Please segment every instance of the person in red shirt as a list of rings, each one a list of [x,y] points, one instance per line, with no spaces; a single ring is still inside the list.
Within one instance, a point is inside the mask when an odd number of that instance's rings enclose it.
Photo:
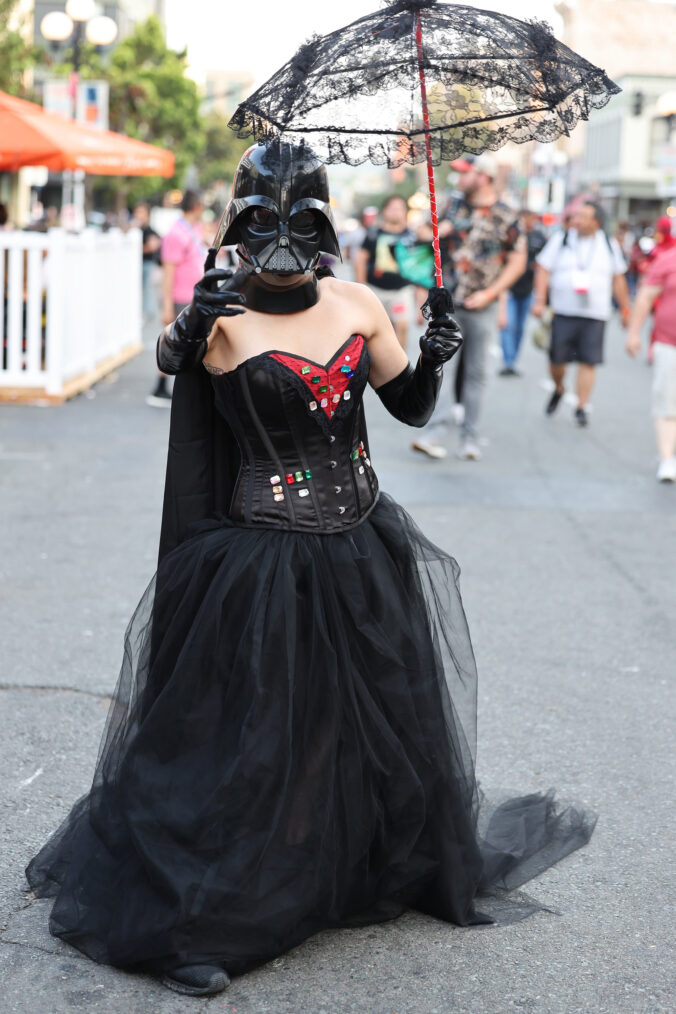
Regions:
[[[662,482],[676,483],[676,246],[656,257],[645,275],[632,312],[626,342],[626,350],[633,358],[641,352],[641,329],[651,311],[654,311],[653,376],[653,412],[658,450],[660,458],[657,479]]]

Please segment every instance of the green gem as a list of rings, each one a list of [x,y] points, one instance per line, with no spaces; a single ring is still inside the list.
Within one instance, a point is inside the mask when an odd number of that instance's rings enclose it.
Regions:
[[[359,453],[358,448],[351,453],[351,460],[355,460],[359,457]]]
[[[296,471],[295,474],[295,478],[297,482],[299,482],[303,481],[304,476],[302,471]]]
[[[311,368],[308,366],[304,366],[301,370],[301,374],[305,375],[311,372]]]
[[[309,469],[305,471],[305,478],[308,479],[308,480],[312,478],[312,475],[310,470]]]
[[[311,378],[312,383],[319,383],[321,379],[321,376],[317,375]]]
[[[323,385],[318,388],[320,393],[324,393],[327,392],[328,388],[328,386],[327,385]]]

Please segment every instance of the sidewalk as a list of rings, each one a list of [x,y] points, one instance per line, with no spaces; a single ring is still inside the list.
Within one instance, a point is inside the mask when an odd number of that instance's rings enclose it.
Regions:
[[[519,1010],[543,1014],[665,1014],[673,1009],[673,910],[667,911],[668,854],[676,836],[673,802],[674,617],[676,613],[676,488],[658,485],[649,409],[650,369],[625,358],[620,330],[612,328],[588,431],[575,428],[570,405],[545,420],[544,356],[529,346],[523,351],[523,378],[491,378],[481,430],[489,441],[482,462],[431,461],[409,450],[414,433],[389,418],[373,395],[366,402],[373,459],[382,487],[404,503],[428,535],[457,557],[479,668],[479,777],[486,790],[556,788],[600,811],[599,824],[590,845],[528,886],[528,892],[561,915],[540,914],[514,926],[465,931],[412,913],[385,925],[319,935],[273,963],[234,981],[226,993],[207,1002],[178,997],[151,980],[95,965],[47,934],[48,903],[28,900],[22,868],[89,784],[111,690],[116,682],[125,625],[155,568],[169,412],[144,405],[155,375],[151,350],[83,396],[59,408],[0,407],[0,476],[4,523],[0,526],[2,666],[0,672],[0,1014],[171,1014],[193,1010],[202,1014],[501,1014]]]

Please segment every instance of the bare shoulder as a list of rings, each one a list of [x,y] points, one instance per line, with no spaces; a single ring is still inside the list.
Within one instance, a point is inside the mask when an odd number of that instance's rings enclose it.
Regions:
[[[321,284],[325,292],[338,301],[347,305],[356,312],[361,322],[360,327],[367,338],[376,333],[383,322],[382,318],[387,318],[379,299],[367,285],[335,278],[327,278],[322,280]]]
[[[324,290],[341,299],[349,299],[351,302],[358,301],[362,302],[366,305],[379,305],[379,301],[373,292],[366,285],[359,283],[340,279],[333,277],[327,277],[320,282]]]

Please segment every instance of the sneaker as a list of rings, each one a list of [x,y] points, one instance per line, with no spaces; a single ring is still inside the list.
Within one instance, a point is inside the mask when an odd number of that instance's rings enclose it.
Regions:
[[[460,426],[464,423],[465,415],[465,406],[461,403],[455,403],[452,407],[452,418],[455,425]]]
[[[672,483],[676,482],[676,458],[673,458],[661,460],[657,472],[657,481],[665,483]]]
[[[551,415],[555,412],[564,393],[564,390],[558,391],[555,389],[546,405],[545,410],[545,415]]]
[[[575,411],[574,417],[575,421],[578,426],[583,428],[587,426],[589,421],[587,413],[584,408],[578,407]]]
[[[190,996],[208,996],[223,992],[230,982],[229,976],[221,967],[209,965],[196,965],[183,966],[172,970],[163,977],[162,984],[177,993]]]
[[[462,442],[460,447],[456,455],[460,460],[470,460],[477,461],[481,460],[482,455],[478,445],[471,439],[466,437]]]
[[[420,452],[434,459],[444,459],[447,455],[447,449],[441,445],[430,442],[420,439],[421,440],[414,441],[411,446],[413,450]]]
[[[515,367],[511,366],[504,366],[499,372],[498,376],[507,377],[516,377],[521,376],[519,372]]]

